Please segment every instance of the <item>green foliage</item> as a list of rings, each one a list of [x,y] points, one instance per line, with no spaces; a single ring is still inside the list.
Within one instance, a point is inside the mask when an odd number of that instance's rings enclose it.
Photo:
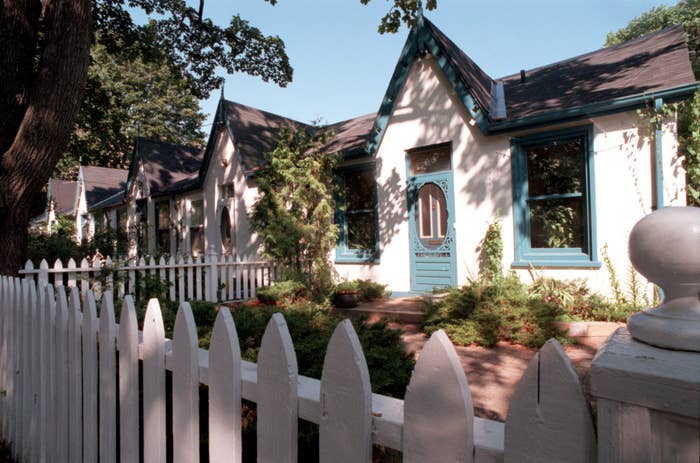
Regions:
[[[354,281],[347,281],[341,282],[335,285],[334,289],[334,293],[338,294],[347,293],[357,293],[359,288],[357,281],[353,280]]]
[[[333,222],[335,204],[332,172],[338,157],[325,154],[323,148],[329,137],[323,133],[312,134],[304,130],[293,127],[286,127],[281,130],[280,137],[276,147],[265,155],[266,162],[256,177],[260,194],[250,217],[253,229],[261,239],[263,254],[268,258],[283,263],[290,273],[287,277],[300,281],[306,285],[311,295],[321,299],[327,297],[332,287],[331,268],[328,258],[337,241],[338,227]]]
[[[276,282],[272,285],[257,289],[256,296],[260,303],[273,305],[277,302],[288,304],[295,302],[302,297],[305,291],[305,288],[303,284],[294,280],[284,280]]]
[[[387,296],[387,292],[386,285],[379,284],[370,280],[359,279],[356,280],[359,300],[363,302],[369,302]]]
[[[59,216],[56,223],[52,227],[52,233],[30,233],[28,239],[27,259],[31,260],[36,266],[44,259],[51,265],[59,258],[65,265],[69,259],[73,258],[77,262],[79,262],[90,253],[88,247],[82,244],[78,244],[74,239],[74,220],[69,217],[63,216]]]
[[[187,81],[172,71],[164,61],[145,61],[142,57],[129,58],[116,54],[110,54],[102,43],[94,43],[91,52],[92,58],[83,103],[76,119],[76,128],[71,137],[68,147],[56,167],[56,174],[62,178],[73,179],[80,164],[96,165],[108,167],[126,167],[130,161],[134,139],[139,135],[147,138],[197,146],[201,146],[205,135],[200,128],[206,117],[200,112],[198,100],[189,89]]]
[[[417,23],[420,5],[416,0],[393,0],[393,3],[389,11],[381,20],[378,30],[379,34],[390,33],[395,33],[400,29],[402,22],[410,27]],[[426,0],[425,5],[426,9],[430,11],[437,8],[437,0]],[[363,5],[367,5],[372,0],[359,0]]]
[[[490,281],[502,277],[503,248],[502,229],[500,222],[496,216],[488,227],[485,235],[480,245],[478,262],[479,264],[479,274],[480,278]]]
[[[700,77],[700,0],[681,0],[676,5],[668,6],[663,5],[652,9],[629,22],[627,26],[615,32],[610,32],[606,38],[606,46],[618,44],[675,24],[682,24],[687,35],[691,63],[696,77]],[[678,105],[678,126],[680,151],[684,158],[684,167],[687,173],[687,200],[689,205],[700,206],[700,92],[696,92],[693,99]]]
[[[589,290],[583,280],[571,280],[567,281],[537,276],[530,286],[524,285],[516,275],[513,274],[494,280],[483,279],[472,281],[463,287],[450,289],[441,301],[429,304],[423,328],[429,334],[442,328],[455,343],[465,345],[473,344],[493,346],[500,340],[522,344],[532,347],[539,347],[550,338],[554,337],[563,342],[569,341],[554,323],[558,321],[576,320],[624,321],[640,308],[626,302],[619,304],[609,302],[604,297]]]

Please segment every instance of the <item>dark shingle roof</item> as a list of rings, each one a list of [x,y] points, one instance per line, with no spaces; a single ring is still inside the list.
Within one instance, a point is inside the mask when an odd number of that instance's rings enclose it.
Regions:
[[[106,198],[99,202],[92,205],[88,208],[88,211],[92,211],[116,206],[124,204],[126,201],[125,189],[116,193],[111,196]]]
[[[58,179],[50,179],[50,198],[54,205],[56,214],[69,214],[73,212],[75,205],[77,190],[79,183],[75,181],[66,181]]]
[[[425,18],[424,23],[426,27],[436,40],[438,44],[457,71],[464,82],[471,91],[472,95],[478,104],[487,112],[491,104],[491,89],[494,82],[492,78],[484,71],[467,55],[438,28],[434,24]]]
[[[81,166],[84,183],[86,199],[88,208],[112,196],[125,188],[128,172],[126,169],[121,169],[92,166]]]
[[[142,160],[151,196],[171,189],[174,184],[187,180],[197,180],[204,153],[203,149],[184,145],[138,138],[136,151],[137,157]]]
[[[685,34],[681,26],[674,26],[616,46],[605,48],[562,61],[526,71],[525,83],[520,83],[520,73],[503,78],[508,119],[527,117],[551,111],[561,110],[588,104],[606,102],[618,98],[642,94],[694,83],[695,79],[690,63]]]
[[[330,130],[334,132],[334,136],[325,148],[331,153],[343,152],[352,153],[364,151],[377,114],[370,114],[328,125],[317,127],[255,108],[231,101],[225,100],[225,110],[228,123],[230,125],[243,167],[246,172],[254,171],[264,163],[264,154],[272,150],[276,144],[280,129],[286,126],[294,126],[312,131],[320,130]]]

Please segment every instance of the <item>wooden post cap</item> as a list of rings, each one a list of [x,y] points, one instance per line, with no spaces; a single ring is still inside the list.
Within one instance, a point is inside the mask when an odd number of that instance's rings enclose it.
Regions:
[[[645,343],[665,348],[700,352],[700,207],[668,207],[656,211],[640,220],[631,231],[629,241],[629,256],[634,267],[649,280],[662,288],[665,296],[662,305],[633,315],[628,319],[628,329],[633,337]]]

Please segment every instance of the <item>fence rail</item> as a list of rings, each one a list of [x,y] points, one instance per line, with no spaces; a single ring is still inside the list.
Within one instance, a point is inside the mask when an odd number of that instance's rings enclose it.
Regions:
[[[51,283],[54,287],[63,286],[71,287],[79,286],[83,297],[89,288],[98,296],[106,289],[113,289],[121,299],[126,293],[134,296],[146,290],[146,286],[156,278],[166,287],[166,297],[172,301],[201,300],[216,302],[254,298],[258,288],[269,285],[277,279],[279,270],[276,264],[265,261],[238,262],[231,256],[208,255],[204,258],[180,257],[161,258],[157,261],[152,257],[147,260],[142,258],[125,262],[114,261],[109,257],[102,259],[96,258],[91,262],[84,258],[79,265],[71,258],[65,265],[57,259],[51,267],[45,259],[41,261],[37,269],[29,259],[19,273],[34,280],[37,287]]]
[[[549,341],[531,362],[513,398],[506,424],[474,417],[469,386],[452,344],[441,330],[432,335],[420,355],[403,401],[372,393],[365,359],[356,334],[347,320],[338,325],[328,345],[320,381],[298,375],[295,351],[283,315],[273,314],[263,337],[257,364],[241,360],[235,325],[229,310],[218,310],[208,351],[199,348],[195,322],[188,302],[180,303],[172,341],[165,338],[159,302],[150,300],[140,332],[131,295],[123,299],[118,326],[111,291],[105,291],[98,307],[91,289],[82,296],[77,286],[37,286],[34,280],[1,276],[0,281],[0,403],[0,435],[10,443],[14,458],[28,462],[88,462],[139,461],[141,444],[145,462],[164,462],[170,442],[174,462],[198,462],[200,453],[199,384],[208,385],[208,452],[210,462],[241,462],[242,447],[241,430],[241,398],[257,403],[257,448],[258,462],[294,462],[297,458],[297,424],[299,418],[320,424],[320,462],[370,462],[373,443],[402,451],[403,462],[452,461],[469,462],[594,461],[596,447],[592,421],[577,375],[557,341]],[[172,397],[166,397],[166,373],[172,371]],[[166,420],[166,403],[172,402],[172,423]],[[139,408],[140,382],[143,407]]]

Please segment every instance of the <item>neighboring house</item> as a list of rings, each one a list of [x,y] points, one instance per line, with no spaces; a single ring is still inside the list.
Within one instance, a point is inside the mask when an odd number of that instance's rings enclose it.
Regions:
[[[85,238],[91,237],[95,232],[94,225],[87,220],[87,215],[89,208],[114,195],[124,191],[126,184],[128,170],[93,166],[81,166],[78,175],[79,190],[77,196],[75,208],[76,230],[76,236],[79,241]],[[98,227],[106,224],[98,223]]]
[[[389,285],[395,292],[419,292],[462,283],[478,272],[479,249],[489,223],[497,217],[503,224],[504,266],[525,278],[530,269],[556,278],[585,278],[594,289],[606,291],[609,277],[601,267],[603,246],[608,246],[610,260],[625,274],[627,267],[627,238],[632,225],[656,207],[685,204],[685,176],[677,149],[675,117],[665,115],[656,126],[638,110],[686,99],[699,87],[691,69],[683,28],[672,27],[630,42],[497,79],[491,78],[431,22],[422,18],[409,34],[378,112],[328,126],[336,134],[327,151],[345,154],[337,172],[347,193],[336,219],[342,230],[333,260],[340,278],[369,278]],[[256,258],[259,249],[246,217],[258,196],[255,173],[274,144],[280,128],[287,124],[309,127],[303,123],[221,99],[205,151],[182,156],[192,161],[181,180],[142,161],[136,148],[124,201],[128,206],[130,224],[145,220],[147,233],[140,250],[153,253],[166,225],[170,223],[169,244],[159,248],[182,254],[225,253],[244,259]],[[165,155],[163,149],[152,151],[153,166]],[[198,171],[193,165],[201,157]]]
[[[78,182],[51,178],[48,183],[47,190],[47,202],[45,212],[31,221],[32,228],[50,234],[52,231],[52,227],[57,223],[59,216],[67,216],[74,217],[76,199],[79,186]]]

